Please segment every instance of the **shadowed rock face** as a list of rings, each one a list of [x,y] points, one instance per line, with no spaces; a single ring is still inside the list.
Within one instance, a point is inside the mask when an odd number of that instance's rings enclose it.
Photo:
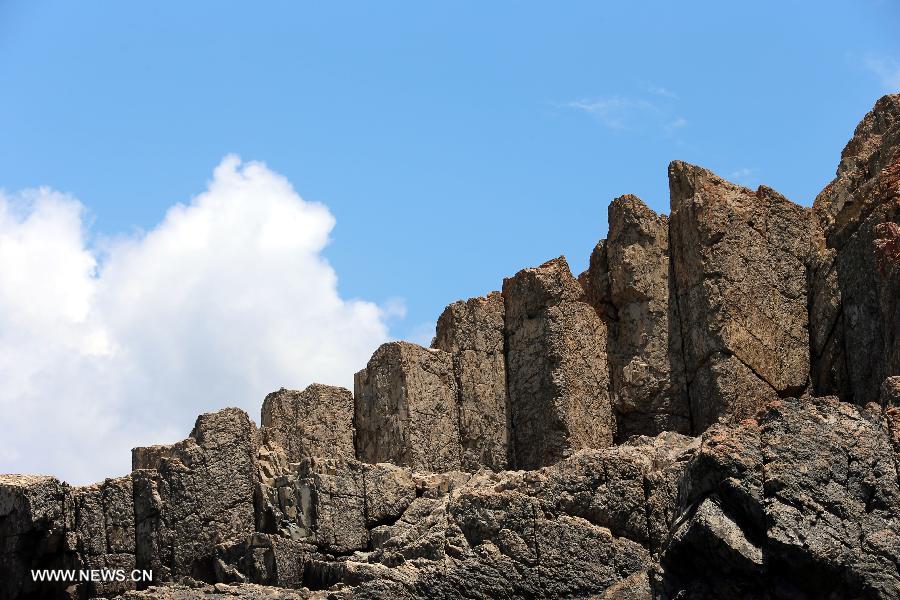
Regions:
[[[609,326],[608,355],[612,401],[617,418],[617,436],[621,441],[632,435],[654,435],[662,431],[676,431],[688,434],[691,430],[690,410],[685,387],[678,313],[671,291],[668,218],[654,213],[636,196],[627,195],[614,200],[609,207],[609,236],[594,249],[588,270],[579,277],[588,299]]]
[[[515,468],[534,468],[555,462],[581,448],[608,446],[615,436],[615,424],[610,403],[607,357],[607,328],[592,307],[584,301],[584,292],[570,271],[565,259],[561,257],[535,268],[524,270],[504,281],[503,294],[506,313],[505,327],[507,348],[506,363],[514,463]]]
[[[504,303],[500,292],[493,292],[487,296],[454,303],[448,306],[438,319],[436,335],[432,347],[451,353],[458,395],[460,444],[462,448],[462,467],[467,470],[476,470],[481,466],[496,470],[505,469],[508,463],[508,425],[505,358],[504,349]]]
[[[318,384],[312,384],[302,391],[281,389],[268,395],[263,402],[261,423],[264,437],[284,449],[290,462],[298,462],[306,457],[331,456],[350,459],[355,457],[353,420],[354,404],[351,392],[343,388]]]
[[[672,217],[658,216],[633,195],[616,199],[610,207],[608,239],[600,241],[577,282],[563,257],[505,279],[502,292],[449,305],[439,320],[432,350],[400,341],[381,346],[355,380],[355,397],[343,389],[314,384],[302,392],[278,390],[263,401],[262,431],[238,408],[202,415],[188,438],[177,444],[134,449],[132,475],[75,488],[50,477],[0,474],[0,599],[105,597],[193,599],[225,594],[249,599],[594,598],[609,600],[781,600],[900,599],[900,303],[900,224],[897,220],[900,95],[881,99],[847,144],[837,178],[819,196],[812,211],[794,205],[768,188],[746,190],[697,167],[677,162],[671,164]],[[39,569],[153,569],[154,587],[126,581],[36,582],[29,571]]]
[[[900,222],[900,94],[881,98],[857,127],[852,138],[843,151],[835,179],[816,197],[813,208],[819,233],[813,244],[816,251],[810,284],[813,378],[816,394],[839,394],[842,399],[862,405],[877,400],[880,381],[898,372],[897,292],[899,288],[895,249],[896,228]]]
[[[356,452],[359,459],[368,462],[391,462],[418,470],[436,472],[460,469],[462,456],[459,431],[459,414],[456,383],[451,355],[440,350],[428,349],[405,342],[393,342],[381,346],[375,353],[364,370],[355,375],[355,398]]]
[[[701,168],[675,161],[669,167],[672,213],[670,219],[670,242],[674,265],[675,293],[680,318],[686,380],[694,427],[701,432],[721,416],[738,419],[750,416],[766,401],[783,396],[803,394],[809,379],[809,347],[806,282],[811,224],[808,210],[794,204],[769,188],[761,187],[755,192],[729,183]]]
[[[250,534],[255,530],[254,494],[258,477],[255,460],[258,443],[258,431],[245,412],[231,408],[200,416],[189,438],[169,448],[154,469],[141,469],[134,472],[134,504],[137,568],[153,570],[155,581],[165,581],[184,575],[207,581],[214,578],[213,549],[216,544]]]

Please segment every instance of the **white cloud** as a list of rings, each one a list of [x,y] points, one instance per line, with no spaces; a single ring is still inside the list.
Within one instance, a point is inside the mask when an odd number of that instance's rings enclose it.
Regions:
[[[321,254],[335,222],[326,206],[302,200],[285,178],[256,163],[229,156],[216,168],[207,190],[184,205],[172,206],[161,223],[144,235],[108,242],[101,257],[87,245],[84,208],[77,200],[47,189],[32,190],[13,196],[0,194],[0,394],[0,472],[37,472],[57,475],[72,482],[86,482],[129,471],[131,446],[183,439],[199,413],[228,406],[241,406],[256,420],[264,394],[281,386],[300,387],[313,381],[350,386],[353,372],[364,366],[372,351],[388,337],[387,319],[402,313],[402,304],[393,301],[386,310],[370,302],[343,299],[337,294],[337,275]]]
[[[759,179],[758,175],[759,170],[755,168],[742,167],[733,171],[728,174],[728,179],[733,182],[746,187],[751,187],[758,185]]]
[[[650,83],[645,85],[647,91],[656,95],[667,98],[672,99],[678,99],[678,94],[664,87],[660,86]]]
[[[568,107],[583,111],[595,118],[608,128],[615,129],[627,129],[642,119],[642,113],[653,112],[657,110],[656,106],[647,100],[617,96],[603,98],[578,100],[568,103]]]
[[[664,128],[667,133],[674,133],[676,130],[681,129],[687,126],[688,122],[684,117],[678,117],[665,125]]]
[[[891,58],[869,55],[864,60],[864,67],[879,78],[882,86],[887,90],[892,92],[896,92],[900,91],[900,62]]]

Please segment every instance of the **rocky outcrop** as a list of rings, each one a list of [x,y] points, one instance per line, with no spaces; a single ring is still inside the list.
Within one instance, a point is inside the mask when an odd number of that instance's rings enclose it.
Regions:
[[[153,469],[137,469],[132,475],[134,482],[135,551],[137,568],[154,571],[154,581],[166,581],[183,576],[209,581],[215,578],[213,550],[216,544],[250,535],[256,526],[254,499],[258,476],[255,461],[258,443],[258,433],[253,423],[242,410],[232,408],[199,416],[189,438],[169,448]]]
[[[586,598],[643,600],[900,598],[900,304],[900,176],[900,95],[883,98],[857,128],[834,179],[808,211],[765,187],[748,191],[691,164],[671,164],[672,216],[657,215],[634,196],[618,197],[609,208],[610,229],[577,282],[563,257],[505,279],[502,292],[449,305],[440,318],[432,349],[398,341],[381,346],[356,378],[354,392],[322,385],[270,394],[263,403],[261,430],[238,408],[201,415],[189,437],[177,444],[133,449],[131,475],[77,488],[50,477],[0,475],[0,598],[198,598],[227,595],[251,599]],[[152,581],[102,578],[54,582],[35,581],[35,569],[152,574]]]
[[[585,299],[584,291],[573,276],[565,259],[561,257],[534,268],[526,269],[503,281],[503,295],[506,313],[505,330],[507,349],[506,366],[514,468],[531,469],[556,462],[580,448],[599,448],[611,444],[615,434],[615,425],[610,402],[607,357],[607,327]]]
[[[390,462],[423,471],[436,472],[460,469],[462,456],[459,429],[459,408],[457,404],[457,388],[451,355],[441,350],[429,349],[405,342],[393,342],[382,345],[375,353],[364,370],[356,374],[354,382],[355,395],[356,453],[359,459],[368,462]]]
[[[609,237],[598,244],[591,256],[589,269],[579,277],[589,300],[609,326],[608,355],[612,401],[617,419],[617,436],[621,441],[632,435],[654,435],[663,431],[691,432],[691,416],[685,384],[680,325],[672,285],[668,219],[653,212],[636,196],[627,195],[614,200],[609,207]]]
[[[893,252],[896,228],[900,222],[900,95],[889,95],[880,99],[857,127],[852,138],[843,151],[835,179],[816,197],[813,207],[818,233],[814,242],[815,258],[810,278],[812,358],[814,387],[817,394],[837,394],[844,400],[862,405],[877,400],[880,382],[887,376],[897,373],[897,284],[896,256]]]
[[[283,449],[291,462],[298,462],[306,457],[327,456],[350,459],[355,458],[353,421],[354,415],[354,402],[351,392],[343,388],[318,384],[312,384],[302,391],[281,389],[266,396],[262,406],[261,423],[264,437]]]
[[[685,373],[694,429],[700,432],[723,416],[737,420],[751,415],[769,399],[805,393],[809,378],[809,346],[806,277],[811,231],[809,212],[764,185],[754,192],[727,182],[704,169],[676,161],[669,166],[672,212],[670,220],[671,249],[674,265],[675,291],[681,327]]]
[[[499,291],[486,296],[453,303],[446,308],[438,319],[436,335],[432,347],[451,353],[458,395],[460,444],[462,449],[462,468],[469,470],[485,467],[500,471],[507,467],[509,448],[509,423],[504,344],[504,303]]]
[[[900,496],[889,434],[878,408],[860,409],[831,398],[804,401],[789,399],[771,402],[758,417],[732,429],[716,426],[704,435],[700,449],[687,469],[678,506],[683,513],[662,558],[666,598],[685,592],[690,597],[791,598],[896,598],[900,592],[897,564],[900,559]]]

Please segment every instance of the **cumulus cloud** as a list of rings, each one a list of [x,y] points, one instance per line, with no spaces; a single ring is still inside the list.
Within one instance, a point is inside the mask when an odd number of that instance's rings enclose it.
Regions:
[[[386,309],[370,302],[344,299],[338,294],[336,273],[321,254],[336,221],[324,205],[303,200],[286,179],[260,164],[229,156],[216,168],[206,191],[184,204],[174,205],[156,227],[141,235],[110,241],[99,251],[89,245],[85,208],[76,199],[44,188],[0,197],[0,417],[0,472],[40,472],[82,483],[129,471],[131,446],[175,441],[185,436],[199,413],[227,406],[241,406],[256,420],[263,395],[279,387],[302,387],[314,381],[352,386],[352,373],[364,366],[372,351],[388,337],[387,319],[402,313],[402,304],[393,301]]]

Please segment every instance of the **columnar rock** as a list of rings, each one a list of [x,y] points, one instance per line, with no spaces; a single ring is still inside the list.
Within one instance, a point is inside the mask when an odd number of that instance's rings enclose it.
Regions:
[[[75,557],[67,552],[65,507],[68,486],[52,477],[21,475],[0,475],[0,583],[0,599],[62,596],[65,584],[43,584],[34,580],[30,569],[50,569],[75,568]]]
[[[291,462],[299,462],[302,458],[317,456],[351,459],[355,457],[353,419],[354,406],[351,392],[343,388],[319,384],[312,384],[302,391],[282,389],[267,395],[263,403],[261,424],[264,437],[281,446]]]
[[[884,373],[890,376],[900,376],[900,201],[898,201],[896,222],[887,222],[877,225],[874,230],[875,234],[876,259],[879,277],[879,292],[880,314],[883,325],[884,363]]]
[[[615,423],[610,403],[607,358],[607,328],[595,310],[584,301],[584,291],[572,275],[564,256],[534,268],[526,269],[503,281],[507,351],[506,361],[514,468],[530,469],[554,463],[581,448],[601,448],[611,444],[615,434]]]
[[[133,505],[133,488],[131,476],[108,480],[96,485],[72,488],[67,504],[67,529],[72,532],[67,538],[67,546],[79,555],[81,569],[118,570],[128,575],[122,580],[83,582],[82,587],[87,597],[107,597],[135,588],[136,584],[129,576],[136,567],[135,552],[135,523]]]
[[[255,530],[254,494],[258,477],[255,462],[259,434],[245,412],[235,408],[200,415],[189,438],[158,453],[160,458],[154,469],[138,470],[133,473],[136,532],[136,560],[138,569],[153,569],[155,582],[186,576],[205,581],[214,581],[213,558],[216,545],[230,540],[241,539]]]
[[[504,348],[504,311],[503,298],[498,291],[486,296],[453,303],[444,310],[437,322],[437,333],[432,347],[451,353],[458,396],[460,441],[463,453],[462,465],[465,470],[476,470],[481,466],[500,471],[508,465],[508,425],[506,379]]]
[[[670,244],[674,266],[675,288],[683,342],[685,370],[694,429],[700,432],[721,416],[737,420],[751,415],[768,400],[804,393],[809,377],[809,347],[806,278],[811,230],[810,212],[763,185],[756,192],[727,182],[707,170],[676,161],[668,167],[672,208],[670,219]]]
[[[671,291],[668,220],[666,216],[659,216],[635,196],[628,195],[615,199],[609,206],[609,238],[599,243],[591,257],[589,269],[579,277],[590,301],[608,324],[609,332],[608,350],[612,400],[617,419],[617,436],[621,441],[634,434],[654,435],[662,431],[691,432],[690,409],[685,388],[679,318]]]
[[[461,469],[461,454],[456,384],[451,354],[440,350],[428,349],[406,342],[391,342],[383,345],[375,352],[365,369],[356,374],[354,381],[356,440],[357,459],[370,463],[389,462],[419,471],[436,472]]]
[[[71,487],[51,477],[4,475],[0,477],[0,599],[27,597],[64,597],[64,592],[72,597],[110,597],[136,587],[130,576],[135,567],[135,534],[131,478],[108,479],[101,483],[89,486]],[[121,571],[127,576],[120,578],[108,576],[101,580],[75,580],[67,582],[42,582],[33,578],[32,569],[54,569],[84,571]]]
[[[813,209],[820,232],[815,248],[815,260],[811,280],[811,329],[815,391],[820,394],[837,393],[842,399],[862,405],[877,400],[880,383],[886,376],[900,374],[898,340],[896,296],[898,290],[897,275],[879,268],[879,256],[890,249],[894,229],[900,222],[900,93],[882,97],[859,124],[842,153],[836,176],[815,199]]]

